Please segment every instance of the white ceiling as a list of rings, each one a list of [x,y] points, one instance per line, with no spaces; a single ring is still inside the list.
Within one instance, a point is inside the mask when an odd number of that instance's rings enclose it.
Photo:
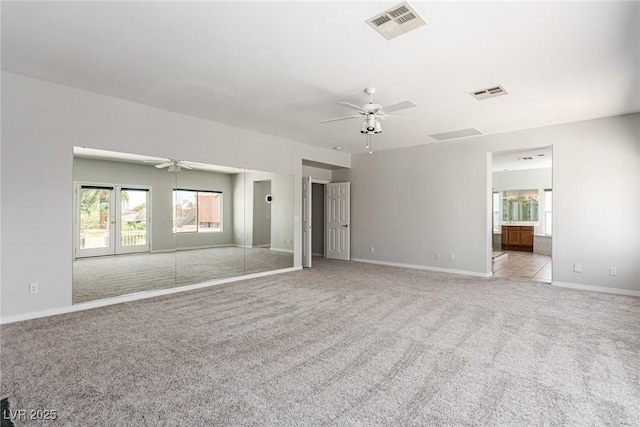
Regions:
[[[267,2],[2,2],[2,66],[4,70],[327,148],[341,146],[345,152],[364,152],[365,137],[359,133],[360,119],[320,124],[321,120],[354,113],[336,102],[366,103],[365,87],[377,87],[374,101],[385,106],[410,99],[418,107],[396,113],[416,121],[383,121],[383,133],[373,137],[376,150],[437,142],[428,135],[475,127],[484,133],[495,133],[640,111],[640,3],[636,1],[616,2],[410,2],[429,24],[392,40],[386,40],[363,21],[399,2]],[[510,94],[478,102],[468,93],[501,84]]]

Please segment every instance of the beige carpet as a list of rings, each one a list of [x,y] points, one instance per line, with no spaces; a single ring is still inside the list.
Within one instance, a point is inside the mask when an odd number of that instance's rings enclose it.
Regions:
[[[261,248],[218,247],[214,248],[189,250],[167,253],[148,253],[86,258],[81,258],[74,261],[73,272],[73,304],[151,290],[155,290],[200,283],[241,275],[293,267],[293,254]]]
[[[636,298],[555,288],[542,284],[476,278],[351,262],[316,260],[310,269],[65,315],[2,326],[2,397],[9,396],[12,409],[57,409],[59,419],[51,425],[80,426],[200,426],[227,425],[312,426],[327,425],[527,426],[536,425],[600,426],[640,426],[640,299]]]

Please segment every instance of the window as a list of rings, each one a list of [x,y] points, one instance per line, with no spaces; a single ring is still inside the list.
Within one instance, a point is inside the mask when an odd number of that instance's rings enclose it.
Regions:
[[[545,235],[552,235],[552,189],[544,189],[544,202],[545,224]]]
[[[198,232],[222,232],[222,193],[214,191],[198,191],[194,190],[176,189],[174,193],[173,233]]]
[[[500,212],[500,192],[493,192],[493,233],[501,233]]]

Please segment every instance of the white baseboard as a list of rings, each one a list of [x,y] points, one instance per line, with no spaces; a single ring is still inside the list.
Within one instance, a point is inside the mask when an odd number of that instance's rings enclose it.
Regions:
[[[271,247],[271,249],[270,250],[279,252],[290,253],[294,253],[294,251],[290,249],[286,249]]]
[[[210,245],[196,246],[180,247],[176,247],[176,251],[186,251],[191,250],[208,249],[217,248],[232,247],[235,245],[231,244],[219,244],[217,245]]]
[[[185,247],[178,247],[170,249],[152,250],[148,253],[154,254],[161,253],[173,253],[179,251],[183,251],[203,249],[218,248],[229,247],[233,247],[233,244],[221,244],[217,245],[207,245],[203,246]],[[135,254],[137,253],[132,253]]]
[[[492,273],[483,273],[472,271],[461,270],[445,268],[430,266],[409,264],[374,260],[355,258],[351,258],[351,261],[361,262],[373,264],[377,264],[400,267],[423,270],[456,274],[466,275],[470,276],[487,278],[492,276]]]
[[[70,306],[6,317],[0,318],[0,324],[6,324],[39,318],[81,311],[122,303],[193,290],[216,286],[228,283],[295,271],[303,269],[301,266],[250,274],[191,285],[187,285],[169,289],[147,291],[116,297],[81,303]]]
[[[622,295],[640,297],[640,291],[617,288],[613,288],[600,286],[589,285],[567,282],[556,281],[552,281],[551,285],[553,286],[573,289],[590,291]]]

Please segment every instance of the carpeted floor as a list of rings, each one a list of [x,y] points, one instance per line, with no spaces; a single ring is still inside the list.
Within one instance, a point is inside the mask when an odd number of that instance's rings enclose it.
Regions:
[[[163,289],[199,283],[247,274],[293,267],[293,254],[260,248],[218,247],[214,248],[189,250],[167,253],[148,253],[86,258],[82,258],[74,260],[73,281],[73,304],[77,303],[152,290]]]
[[[81,426],[202,426],[225,425],[313,426],[324,425],[530,426],[535,425],[602,426],[640,426],[640,298],[554,288],[544,284],[485,279],[384,266],[317,259],[311,269],[47,318],[2,326],[2,397],[8,396],[12,409],[56,409],[59,418],[50,425]]]

